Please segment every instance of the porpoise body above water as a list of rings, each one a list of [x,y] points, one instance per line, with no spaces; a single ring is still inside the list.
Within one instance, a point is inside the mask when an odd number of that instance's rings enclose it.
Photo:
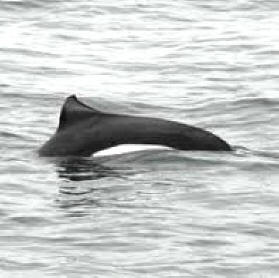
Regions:
[[[89,156],[99,151],[122,144],[148,144],[165,146],[180,150],[219,151],[232,151],[231,147],[227,142],[210,132],[200,128],[173,121],[158,118],[134,116],[121,114],[105,113],[91,107],[79,101],[74,94],[66,99],[61,110],[59,125],[55,133],[39,150],[40,156]]]

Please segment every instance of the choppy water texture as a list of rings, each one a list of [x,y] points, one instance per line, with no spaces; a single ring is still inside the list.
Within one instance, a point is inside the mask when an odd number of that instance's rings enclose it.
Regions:
[[[0,172],[0,277],[279,277],[279,190],[278,186],[279,146],[278,116],[279,106],[279,60],[279,1],[160,0],[142,1],[123,0],[117,1],[52,1],[24,0],[6,1],[0,0],[0,86],[1,100],[0,137],[1,149]],[[75,92],[84,101],[102,110],[172,119],[205,128],[219,135],[236,147],[235,153],[182,152],[171,150],[144,150],[96,158],[48,159],[37,157],[36,150],[55,130],[61,105],[65,97]]]

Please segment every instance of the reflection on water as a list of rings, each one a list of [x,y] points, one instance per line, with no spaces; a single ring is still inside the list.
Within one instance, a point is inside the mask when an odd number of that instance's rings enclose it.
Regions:
[[[71,181],[79,181],[92,180],[96,180],[109,177],[119,178],[123,178],[122,174],[116,169],[104,165],[95,161],[96,160],[85,158],[71,157],[69,158],[64,158],[58,162],[57,171],[60,178],[64,178]]]
[[[117,199],[116,195],[120,193],[120,198],[122,198],[120,187],[123,183],[127,183],[129,175],[134,175],[134,171],[126,165],[114,166],[108,166],[104,164],[107,163],[113,158],[106,155],[106,157],[91,158],[79,157],[71,157],[57,158],[53,161],[56,165],[56,170],[59,177],[66,182],[60,184],[59,189],[59,193],[56,199],[56,203],[60,209],[64,212],[67,217],[81,217],[89,215],[96,208],[103,207],[105,202],[113,203],[113,200]],[[131,187],[123,186],[123,190]]]
[[[68,217],[82,217],[88,215],[93,208],[101,206],[101,202],[99,199],[99,192],[104,190],[102,187],[95,183],[68,183],[70,181],[74,182],[89,181],[97,181],[102,179],[111,177],[116,178],[122,178],[122,175],[115,169],[104,165],[89,158],[77,157],[67,157],[63,158],[56,158],[55,162],[58,175],[61,179],[68,181],[67,183],[64,183],[59,186],[59,194],[56,200],[58,207],[63,210]]]

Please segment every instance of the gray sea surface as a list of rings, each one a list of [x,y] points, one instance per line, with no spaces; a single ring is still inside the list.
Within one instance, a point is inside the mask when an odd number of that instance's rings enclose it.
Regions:
[[[279,277],[279,84],[279,1],[241,0],[228,1],[214,0],[158,0],[82,1],[0,0],[0,149],[0,277],[193,277]],[[64,99],[71,94],[76,94],[85,102],[103,111],[164,118],[198,126],[214,132],[234,146],[235,151],[231,153],[201,152],[186,152],[174,150],[130,149],[127,145],[125,152],[87,158],[39,158],[37,149],[54,133],[58,123],[59,111]]]

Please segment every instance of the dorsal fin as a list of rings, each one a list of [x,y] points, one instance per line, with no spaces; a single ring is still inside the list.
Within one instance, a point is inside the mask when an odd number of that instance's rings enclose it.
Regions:
[[[65,101],[63,105],[61,110],[60,115],[58,130],[62,129],[75,123],[81,120],[95,115],[99,115],[103,113],[91,107],[86,105],[78,100],[76,96],[77,95],[70,95]]]

